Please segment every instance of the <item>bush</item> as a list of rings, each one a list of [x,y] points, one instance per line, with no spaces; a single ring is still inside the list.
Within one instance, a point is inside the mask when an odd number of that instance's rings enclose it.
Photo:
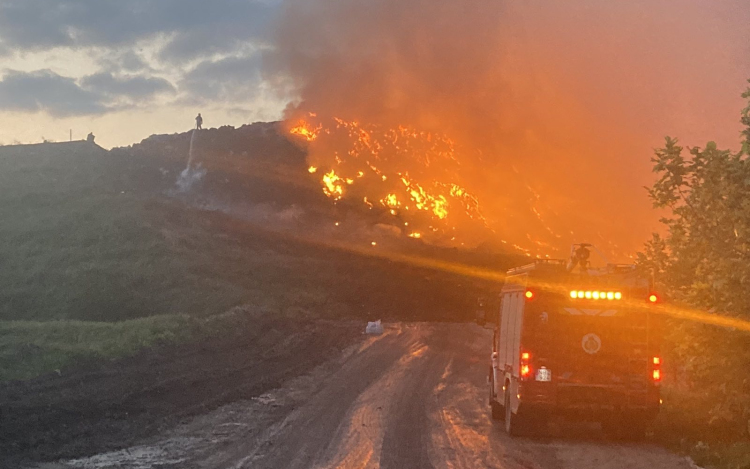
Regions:
[[[654,235],[639,256],[639,267],[653,273],[661,289],[667,293],[673,303],[732,318],[750,325],[750,227],[750,88],[744,95],[749,105],[743,112],[742,122],[748,127],[743,134],[745,138],[740,151],[721,150],[711,141],[703,148],[690,148],[686,158],[676,139],[667,138],[665,146],[654,153],[654,171],[660,177],[648,191],[655,207],[668,210],[670,215],[661,220],[666,228],[666,236]],[[733,453],[748,448],[750,415],[750,333],[672,318],[666,342],[666,352],[674,363],[674,379],[665,386],[666,405],[656,427],[658,438],[667,443],[677,445],[704,461],[724,467],[748,467],[748,457],[736,458]]]

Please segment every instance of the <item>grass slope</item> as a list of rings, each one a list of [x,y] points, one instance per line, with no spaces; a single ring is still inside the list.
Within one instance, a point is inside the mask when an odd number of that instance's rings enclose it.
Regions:
[[[0,286],[0,380],[26,378],[77,362],[123,355],[159,341],[188,340],[194,335],[189,326],[191,319],[213,316],[240,305],[278,314],[299,312],[318,317],[345,317],[424,320],[471,319],[476,298],[497,285],[443,272],[437,272],[284,237],[220,213],[199,211],[161,194],[157,187],[132,188],[133,174],[153,175],[159,168],[151,161],[148,171],[143,171],[144,160],[124,152],[106,152],[95,145],[81,142],[0,148]],[[456,253],[442,253],[460,261]]]

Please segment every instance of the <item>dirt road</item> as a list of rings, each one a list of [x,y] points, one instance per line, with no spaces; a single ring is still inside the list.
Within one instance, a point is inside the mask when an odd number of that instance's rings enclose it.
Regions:
[[[485,358],[489,339],[486,331],[472,325],[450,324],[404,324],[387,327],[385,335],[369,338],[345,350],[342,355],[289,382],[283,387],[248,401],[236,402],[193,419],[147,443],[121,451],[37,467],[48,469],[75,468],[327,468],[331,467],[352,468],[377,467],[392,468],[569,468],[691,468],[688,461],[650,444],[625,444],[606,441],[595,428],[568,428],[553,430],[553,436],[545,439],[513,439],[504,434],[500,426],[490,420],[485,397]]]

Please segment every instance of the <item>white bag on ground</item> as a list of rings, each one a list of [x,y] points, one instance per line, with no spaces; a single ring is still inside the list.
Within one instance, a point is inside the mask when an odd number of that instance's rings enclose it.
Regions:
[[[368,322],[365,333],[368,334],[382,334],[383,332],[383,327],[381,321],[382,320],[378,320],[374,322]]]

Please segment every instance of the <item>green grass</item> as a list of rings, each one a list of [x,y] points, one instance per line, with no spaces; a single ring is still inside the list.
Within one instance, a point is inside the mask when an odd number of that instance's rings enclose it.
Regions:
[[[144,349],[160,345],[174,345],[195,342],[208,337],[222,337],[233,334],[251,324],[256,324],[263,313],[245,308],[234,308],[227,312],[203,318],[184,315],[161,315],[116,322],[104,322],[69,320],[43,321],[0,321],[0,381],[28,379],[51,372],[60,372],[70,366],[79,366],[83,363],[95,364],[105,360],[131,356]]]
[[[318,317],[358,317],[362,319],[470,319],[477,297],[485,294],[486,284],[449,273],[437,272],[359,255],[281,236],[219,213],[200,211],[162,194],[164,181],[144,182],[158,172],[158,162],[144,170],[137,157],[103,152],[92,146],[44,145],[0,148],[0,288],[0,380],[28,378],[85,360],[119,357],[160,342],[190,340],[196,326],[203,334],[212,332],[206,319],[241,305],[252,311],[284,315],[300,313]],[[143,183],[138,190],[131,190],[134,178]]]
[[[300,252],[227,223],[226,217],[194,210],[155,191],[130,192],[121,183],[122,174],[132,174],[130,160],[116,160],[92,146],[43,145],[30,147],[8,147],[0,149],[0,287],[0,380],[26,379],[79,363],[126,356],[156,344],[182,342],[218,332],[234,319],[222,313],[237,305],[247,305],[250,309],[278,314],[296,310],[337,309],[320,284],[326,277],[317,275],[318,283],[305,280],[321,269],[321,259]]]
[[[108,154],[65,151],[53,146],[42,146],[29,149],[0,149],[0,266],[0,320],[52,320],[119,321],[160,314],[186,314],[203,316],[220,313],[238,304],[251,304],[263,309],[280,310],[293,297],[292,306],[312,306],[296,291],[304,290],[314,299],[321,296],[320,288],[305,284],[301,279],[319,267],[311,256],[285,255],[270,238],[248,235],[239,240],[235,226],[218,226],[220,216],[200,212],[157,194],[122,191],[118,177],[130,169],[115,170],[129,162],[113,161]]]
[[[69,320],[41,322],[31,321],[0,321],[0,381],[26,379],[45,373],[64,369],[72,364],[131,355],[143,348],[159,344],[171,344],[185,341],[194,338],[205,329],[200,323],[186,315],[152,316],[151,317],[111,323]]]

